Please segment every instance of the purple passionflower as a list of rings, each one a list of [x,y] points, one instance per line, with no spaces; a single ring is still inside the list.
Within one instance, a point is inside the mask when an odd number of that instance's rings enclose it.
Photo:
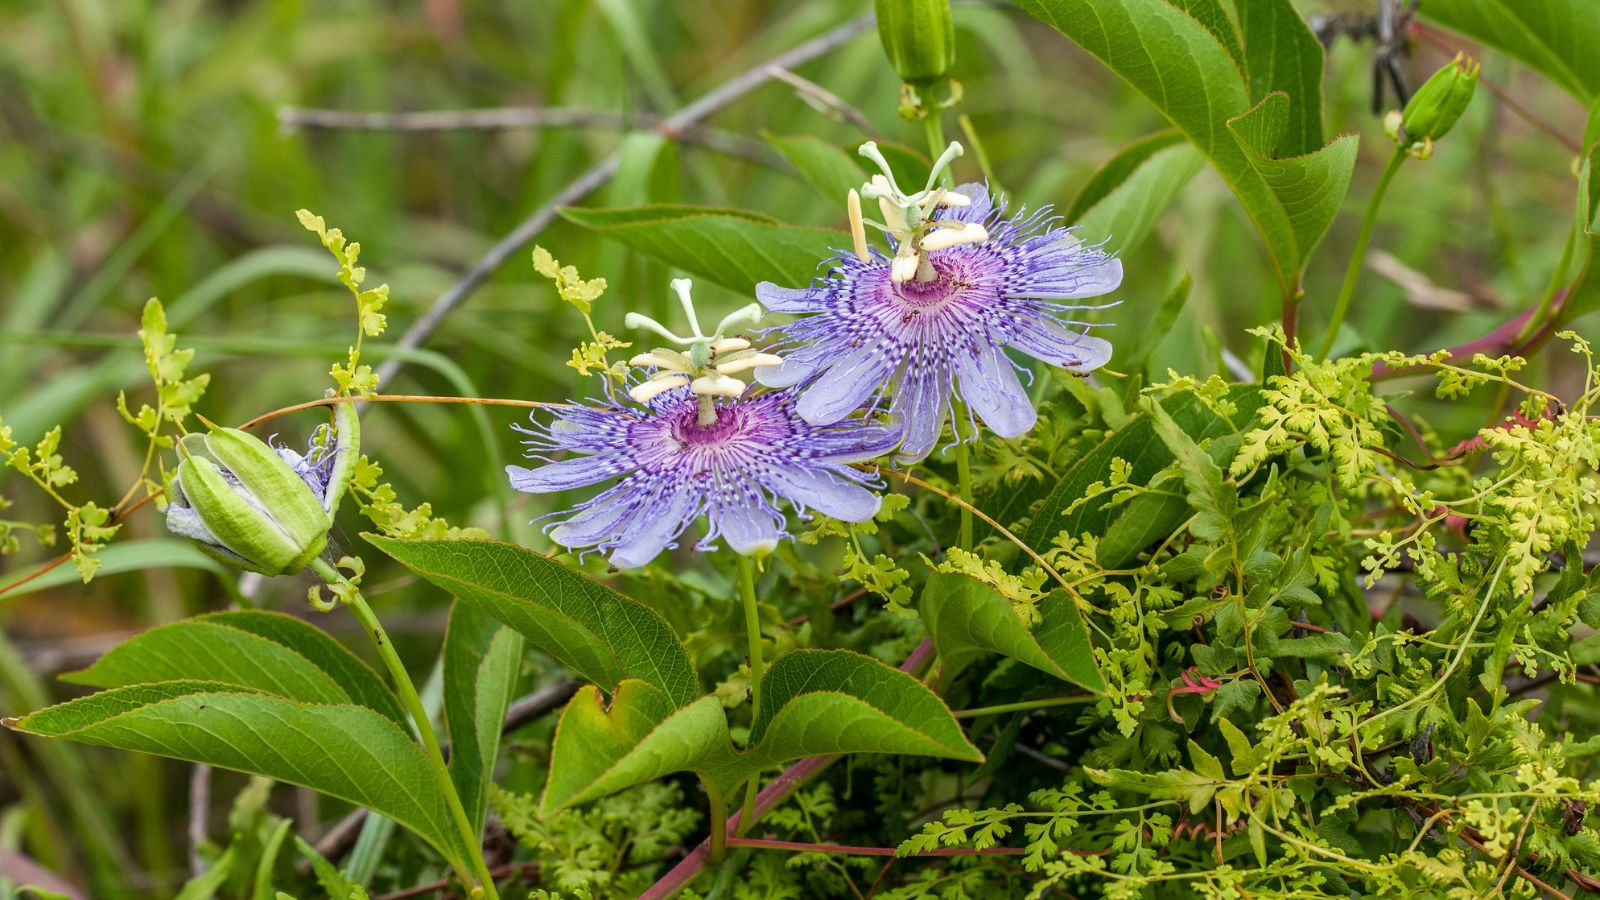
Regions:
[[[880,505],[873,476],[851,466],[886,454],[898,444],[897,430],[858,419],[834,425],[813,425],[797,415],[794,391],[770,391],[754,397],[716,400],[714,422],[701,425],[699,399],[688,387],[676,387],[639,406],[624,406],[610,396],[600,405],[555,407],[552,422],[517,428],[530,436],[528,457],[544,462],[538,468],[506,467],[513,487],[523,492],[544,493],[588,486],[619,476],[621,480],[546,527],[551,539],[564,547],[600,549],[619,569],[643,566],[668,547],[703,513],[710,525],[696,549],[709,550],[720,537],[739,553],[750,554],[771,550],[787,534],[782,499],[802,514],[809,508],[843,521],[860,522],[873,517]]]
[[[865,406],[876,408],[888,394],[890,419],[904,429],[899,459],[916,462],[930,454],[952,412],[953,393],[995,433],[1008,439],[1027,432],[1037,415],[1004,348],[1010,347],[1076,374],[1086,374],[1109,361],[1112,345],[1083,331],[1093,323],[1058,318],[1058,312],[1101,308],[1067,302],[1106,294],[1121,284],[1121,262],[1097,248],[1077,242],[1047,208],[1007,218],[982,185],[964,184],[952,191],[970,201],[964,205],[946,202],[933,216],[947,232],[958,233],[956,223],[986,225],[987,239],[944,246],[939,229],[924,243],[926,268],[915,278],[895,280],[892,260],[875,249],[868,254],[838,257],[828,275],[799,290],[762,282],[756,296],[770,310],[804,317],[776,330],[783,364],[758,371],[757,380],[770,387],[800,386],[797,414],[812,425],[838,422]]]

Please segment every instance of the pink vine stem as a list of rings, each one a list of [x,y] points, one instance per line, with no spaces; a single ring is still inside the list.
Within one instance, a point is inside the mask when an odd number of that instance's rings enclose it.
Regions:
[[[807,757],[792,765],[759,792],[754,807],[754,815],[757,820],[784,801],[793,792],[836,760],[838,756]],[[709,863],[709,839],[708,837],[646,891],[639,895],[639,900],[665,900],[691,882]],[[929,639],[923,639],[899,667],[901,671],[914,674],[933,656],[933,648]],[[725,833],[730,837],[729,846],[751,845],[750,840],[733,838],[743,812],[736,812],[724,822]],[[875,851],[885,848],[854,848]]]

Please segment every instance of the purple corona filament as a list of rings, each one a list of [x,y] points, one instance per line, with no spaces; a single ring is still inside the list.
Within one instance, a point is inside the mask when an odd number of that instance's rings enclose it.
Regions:
[[[528,457],[545,463],[535,468],[507,466],[513,488],[528,493],[545,493],[582,488],[618,477],[617,483],[570,511],[558,512],[547,528],[551,540],[566,547],[599,549],[619,568],[641,567],[667,548],[700,516],[708,516],[709,526],[697,549],[712,549],[719,538],[743,555],[769,551],[787,534],[783,500],[802,513],[809,509],[846,521],[865,521],[877,512],[881,500],[868,486],[878,486],[872,475],[852,467],[890,452],[898,443],[897,429],[859,421],[830,425],[810,424],[797,413],[794,391],[770,391],[755,397],[717,400],[715,421],[700,424],[699,398],[685,386],[656,395],[640,407],[620,405],[613,397],[600,405],[553,408],[551,421],[518,428],[530,437]]]
[[[890,420],[901,427],[904,439],[898,458],[909,463],[927,457],[937,442],[957,396],[996,434],[1010,439],[1028,431],[1036,421],[1035,411],[1004,348],[1009,347],[1080,376],[1106,364],[1112,352],[1109,342],[1084,333],[1092,323],[1060,318],[1061,313],[1113,305],[1077,305],[1069,301],[1106,294],[1121,284],[1121,262],[1097,248],[1076,241],[1047,208],[1006,218],[981,185],[965,184],[954,190],[971,202],[939,208],[935,221],[986,225],[988,240],[932,249],[924,257],[932,277],[895,280],[891,259],[874,249],[864,260],[853,255],[839,256],[827,276],[800,290],[766,283],[757,286],[757,297],[770,311],[803,317],[775,331],[783,364],[759,370],[757,380],[770,387],[799,386],[798,415],[813,425],[836,423],[863,408],[879,408],[887,397]]]

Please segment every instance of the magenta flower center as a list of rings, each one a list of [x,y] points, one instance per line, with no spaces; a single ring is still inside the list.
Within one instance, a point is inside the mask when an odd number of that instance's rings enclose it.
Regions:
[[[699,425],[697,406],[691,403],[674,412],[671,419],[670,434],[674,441],[685,449],[721,445],[736,437],[742,436],[747,429],[748,419],[747,410],[737,406],[729,405],[719,406],[717,419],[709,425]]]

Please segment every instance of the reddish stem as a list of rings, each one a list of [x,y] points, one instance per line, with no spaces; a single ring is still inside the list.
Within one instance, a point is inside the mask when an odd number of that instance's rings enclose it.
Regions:
[[[894,847],[883,847],[833,844],[817,844],[787,841],[729,837],[727,846],[802,852],[820,852],[838,855],[893,857],[899,855]],[[1025,848],[997,847],[983,849],[961,848],[938,848],[921,852],[903,854],[907,857],[933,857],[991,855],[1020,855],[1026,852]]]
[[[1447,349],[1452,358],[1467,359],[1480,352],[1493,356],[1506,355],[1522,356],[1544,343],[1559,326],[1566,297],[1565,290],[1548,309],[1548,318],[1536,331],[1525,339],[1518,339],[1539,307],[1529,308],[1484,336]],[[1425,366],[1392,368],[1383,363],[1376,363],[1369,378],[1373,381],[1422,373],[1430,370]]]
[[[754,805],[754,816],[756,821],[784,801],[793,792],[836,760],[839,756],[817,756],[803,759],[792,765],[759,792]],[[709,837],[696,847],[646,891],[639,896],[639,900],[665,900],[691,882],[709,863]],[[925,637],[899,667],[901,671],[915,675],[933,655],[932,643]],[[730,816],[723,825],[731,846],[744,839],[734,838],[743,811]]]

